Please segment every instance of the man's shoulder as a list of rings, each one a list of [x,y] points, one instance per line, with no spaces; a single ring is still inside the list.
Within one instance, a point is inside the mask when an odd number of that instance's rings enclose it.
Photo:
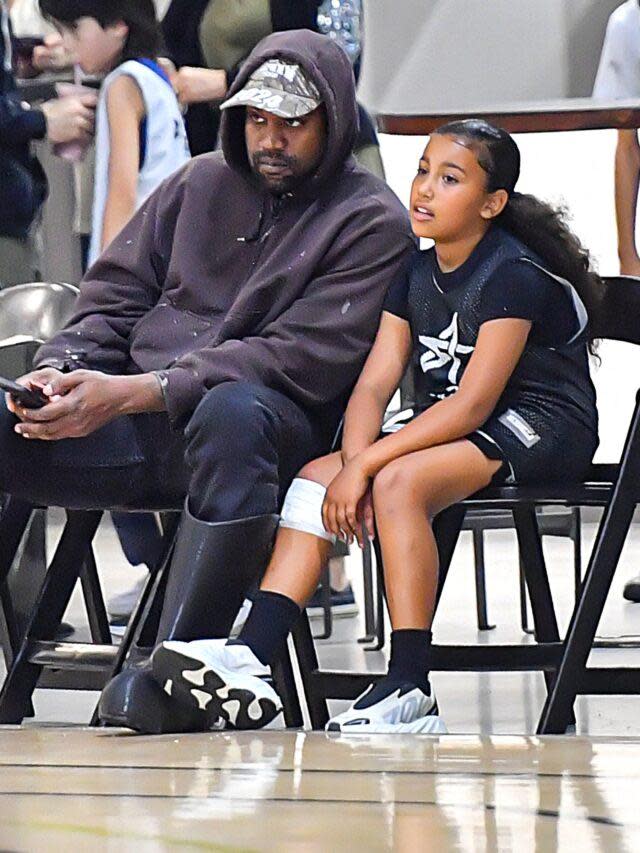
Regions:
[[[347,203],[365,212],[375,212],[387,222],[396,224],[403,230],[408,230],[409,226],[408,214],[407,210],[398,197],[385,181],[354,160],[346,166],[338,181],[337,194],[345,199]]]
[[[214,151],[193,157],[184,168],[185,179],[190,180],[201,180],[209,176],[223,175],[227,173],[232,174],[232,171],[226,162],[221,151]]]

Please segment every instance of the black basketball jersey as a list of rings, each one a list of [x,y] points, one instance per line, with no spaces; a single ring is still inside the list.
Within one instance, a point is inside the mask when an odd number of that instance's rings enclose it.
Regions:
[[[408,312],[414,345],[412,360],[416,414],[456,391],[475,348],[481,323],[481,304],[483,289],[499,267],[507,261],[517,260],[534,265],[570,297],[567,301],[568,309],[575,311],[577,332],[560,346],[552,347],[539,344],[531,337],[494,413],[526,411],[528,420],[533,413],[536,425],[552,427],[551,421],[558,418],[570,420],[593,432],[597,431],[595,391],[589,375],[587,340],[587,313],[574,287],[545,268],[544,263],[527,247],[507,232],[493,226],[489,252],[483,251],[481,260],[461,283],[445,291],[437,284],[438,267],[434,248],[418,253],[408,271]]]

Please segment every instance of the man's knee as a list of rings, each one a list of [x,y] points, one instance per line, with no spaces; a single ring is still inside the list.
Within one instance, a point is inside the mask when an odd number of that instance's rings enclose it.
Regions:
[[[265,390],[262,386],[244,382],[227,382],[213,388],[206,393],[194,412],[187,426],[185,433],[187,439],[190,443],[204,439],[213,441],[228,440],[232,441],[243,440],[267,418],[268,410],[261,398]]]

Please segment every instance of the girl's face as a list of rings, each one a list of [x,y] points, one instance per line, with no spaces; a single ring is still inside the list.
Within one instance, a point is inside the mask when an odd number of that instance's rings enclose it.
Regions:
[[[107,73],[118,65],[128,34],[128,26],[121,21],[103,28],[95,18],[89,17],[83,17],[71,24],[58,24],[65,48],[75,56],[78,63],[86,74],[99,75]]]
[[[508,198],[505,190],[487,193],[487,174],[478,162],[475,153],[453,137],[434,135],[430,140],[419,163],[418,172],[412,183],[410,209],[412,228],[416,236],[432,239],[436,242],[450,242],[476,234],[501,212]]]

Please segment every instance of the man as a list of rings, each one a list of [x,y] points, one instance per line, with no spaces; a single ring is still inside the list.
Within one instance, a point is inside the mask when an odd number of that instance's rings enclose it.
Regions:
[[[247,590],[264,569],[285,489],[301,465],[329,448],[350,391],[372,343],[387,285],[413,246],[406,211],[384,183],[356,164],[350,154],[358,131],[353,73],[345,53],[328,39],[307,31],[274,34],[258,45],[239,74],[223,112],[222,151],[196,158],[157,190],[87,274],[71,324],[38,352],[38,369],[22,382],[43,388],[50,402],[37,412],[10,405],[18,417],[0,409],[0,489],[32,502],[80,507],[95,506],[153,509],[186,503],[160,620],[158,639],[226,636]],[[171,700],[144,671],[123,673],[106,688],[101,705],[103,719],[150,731],[174,730]],[[191,729],[204,725],[197,717],[179,724]]]
[[[93,132],[95,95],[89,94],[79,98],[73,97],[45,102],[40,109],[32,109],[20,100],[13,74],[11,31],[8,6],[4,0],[0,0],[0,287],[33,280],[35,269],[28,238],[30,229],[46,194],[46,184],[43,171],[31,152],[30,145],[33,140],[46,138],[54,144],[87,139]]]
[[[628,0],[613,12],[609,19],[593,93],[593,97],[603,101],[628,100],[640,100],[640,0]],[[618,135],[615,159],[615,199],[620,269],[622,275],[640,276],[640,259],[636,242],[636,225],[638,192],[640,184],[640,144],[637,130],[620,130]],[[628,601],[640,602],[640,574],[630,580],[625,586],[623,594]]]

